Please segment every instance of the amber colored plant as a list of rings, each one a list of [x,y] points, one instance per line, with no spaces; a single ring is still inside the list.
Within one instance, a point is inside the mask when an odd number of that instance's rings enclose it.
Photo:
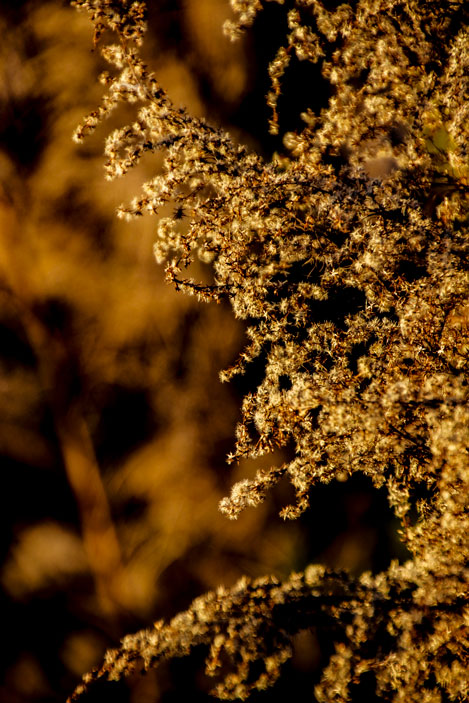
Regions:
[[[379,700],[434,703],[469,700],[469,519],[468,515],[469,467],[468,351],[469,347],[468,201],[469,43],[467,3],[462,1],[363,0],[331,9],[332,2],[297,0],[287,8],[288,37],[270,65],[272,132],[279,131],[278,101],[291,57],[319,64],[331,88],[330,104],[319,113],[305,112],[303,130],[283,135],[287,154],[267,162],[219,130],[175,107],[138,55],[145,27],[143,2],[100,0],[78,0],[73,4],[88,11],[95,27],[95,44],[112,32],[117,42],[101,49],[114,71],[100,77],[106,89],[101,105],[82,122],[74,137],[80,142],[122,102],[135,104],[135,120],[106,137],[107,178],[122,176],[148,151],[164,153],[163,171],[144,185],[142,194],[117,212],[128,220],[171,204],[174,215],[159,219],[155,257],[166,264],[166,277],[178,288],[207,302],[228,298],[237,317],[248,321],[249,343],[234,366],[220,375],[227,381],[258,357],[265,368],[256,390],[244,398],[233,461],[268,454],[278,447],[289,447],[294,458],[236,484],[219,508],[231,519],[246,507],[258,505],[281,476],[290,479],[297,501],[281,511],[284,518],[295,518],[308,507],[308,498],[315,485],[361,472],[387,491],[390,504],[401,524],[400,535],[413,558],[376,575],[364,573],[357,578],[313,565],[281,583],[270,577],[203,595],[184,613],[124,639],[120,648],[108,652],[102,667],[88,674],[71,698],[75,701],[100,678],[119,679],[139,667],[150,668],[163,658],[187,655],[198,644],[210,645],[205,670],[219,679],[214,693],[223,699],[243,698],[276,682],[296,632],[315,625],[332,630],[337,644],[315,692],[318,701],[350,701],[365,678]],[[226,26],[232,39],[249,27],[266,4],[258,0],[231,0],[237,18]],[[197,257],[212,264],[213,282],[208,285],[182,274]]]

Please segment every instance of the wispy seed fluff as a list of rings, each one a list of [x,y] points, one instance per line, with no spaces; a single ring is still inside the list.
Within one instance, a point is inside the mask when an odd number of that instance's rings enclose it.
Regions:
[[[161,151],[165,158],[162,171],[144,186],[142,195],[118,211],[126,219],[170,209],[174,214],[160,219],[154,257],[166,266],[166,278],[177,287],[206,301],[229,298],[236,316],[247,321],[248,344],[233,367],[220,374],[225,382],[260,357],[264,362],[257,389],[245,398],[231,461],[268,454],[279,447],[293,448],[294,458],[237,484],[219,507],[230,519],[247,507],[258,505],[277,481],[288,476],[297,498],[281,515],[292,519],[306,509],[313,486],[361,472],[386,491],[412,559],[375,576],[367,573],[356,579],[315,566],[281,583],[272,578],[206,594],[173,620],[125,638],[120,649],[108,653],[102,668],[86,676],[74,699],[100,677],[121,678],[142,661],[146,669],[165,657],[187,655],[196,644],[208,643],[207,673],[220,679],[214,692],[222,699],[246,698],[253,690],[271,686],[291,652],[291,638],[302,628],[330,622],[338,642],[315,693],[318,701],[350,702],[363,674],[369,675],[379,700],[436,703],[469,699],[469,510],[469,444],[468,369],[469,338],[468,133],[469,62],[468,7],[464,1],[360,0],[349,5],[309,0],[297,0],[286,8],[287,37],[270,66],[271,131],[279,131],[277,105],[291,56],[316,63],[331,86],[329,105],[318,115],[306,109],[304,129],[285,136],[286,153],[268,162],[233,142],[227,133],[175,107],[137,54],[145,28],[143,2],[79,0],[73,4],[91,14],[97,41],[106,27],[114,33],[116,44],[102,51],[116,74],[105,78],[107,89],[100,106],[84,120],[74,136],[81,141],[122,102],[136,103],[135,121],[107,136],[107,177],[124,175],[147,152]],[[233,38],[250,26],[267,3],[260,0],[231,0],[236,18],[226,28]],[[196,255],[214,267],[211,286],[182,276]]]

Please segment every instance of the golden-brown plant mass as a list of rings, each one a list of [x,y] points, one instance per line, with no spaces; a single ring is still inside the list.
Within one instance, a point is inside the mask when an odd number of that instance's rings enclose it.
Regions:
[[[108,651],[103,666],[87,674],[72,698],[77,699],[102,679],[118,680],[140,666],[147,670],[164,658],[186,655],[199,643],[210,646],[205,671],[219,680],[214,692],[222,699],[244,698],[275,683],[291,653],[291,641],[299,631],[315,626],[332,632],[335,645],[314,692],[318,701],[374,700],[439,703],[469,699],[469,520],[468,516],[469,466],[468,352],[469,334],[468,209],[469,43],[467,3],[462,1],[365,0],[343,5],[317,0],[297,0],[285,6],[287,37],[270,64],[271,89],[266,99],[272,110],[271,133],[282,130],[282,97],[293,61],[316,63],[329,87],[327,106],[302,113],[304,128],[282,134],[286,152],[266,160],[201,118],[175,106],[139,55],[145,28],[145,3],[128,0],[75,0],[76,7],[87,10],[95,27],[94,41],[113,70],[100,75],[106,91],[100,105],[86,117],[74,135],[79,142],[123,104],[134,112],[126,126],[113,128],[105,142],[107,179],[127,174],[145,154],[160,153],[163,168],[144,183],[142,193],[117,211],[129,220],[147,213],[159,215],[155,257],[166,264],[166,276],[177,288],[206,301],[229,300],[236,317],[246,321],[249,341],[236,364],[220,375],[226,381],[258,364],[257,387],[244,397],[232,461],[266,456],[281,448],[288,458],[236,483],[219,508],[232,519],[246,507],[262,504],[269,489],[286,476],[296,497],[280,514],[295,519],[307,509],[316,486],[360,473],[385,490],[411,557],[377,574],[352,575],[314,565],[285,579],[242,579],[236,586],[212,591],[170,621],[125,637],[120,648]],[[233,39],[255,22],[267,3],[256,0],[231,0],[236,19],[225,25]],[[211,280],[183,273],[198,260],[211,265]]]

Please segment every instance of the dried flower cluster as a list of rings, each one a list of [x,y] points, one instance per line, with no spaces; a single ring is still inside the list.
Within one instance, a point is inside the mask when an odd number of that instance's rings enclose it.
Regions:
[[[469,449],[468,368],[469,334],[468,210],[469,42],[467,3],[461,1],[364,0],[330,9],[331,2],[296,0],[287,11],[289,34],[270,66],[272,88],[267,98],[273,110],[271,131],[278,131],[277,105],[290,58],[320,63],[323,77],[331,83],[331,98],[319,115],[308,109],[303,131],[283,135],[288,154],[268,162],[231,141],[230,136],[174,106],[137,54],[144,30],[144,3],[121,0],[78,0],[73,4],[90,12],[98,37],[109,28],[119,42],[102,50],[116,71],[101,78],[108,89],[99,108],[85,119],[75,136],[80,141],[121,102],[138,103],[135,121],[107,136],[107,178],[123,175],[147,152],[164,151],[164,166],[130,205],[120,207],[119,215],[130,218],[171,206],[174,214],[159,220],[155,254],[175,286],[206,301],[229,298],[236,316],[248,321],[249,342],[235,366],[221,374],[226,381],[259,357],[265,369],[256,391],[245,396],[233,460],[267,454],[278,446],[293,449],[293,460],[238,483],[219,507],[230,518],[262,501],[271,486],[286,475],[295,489],[296,503],[283,509],[283,517],[294,518],[307,508],[311,486],[363,472],[379,487],[385,486],[413,560],[377,576],[365,574],[357,580],[315,566],[281,584],[271,580],[243,583],[202,597],[172,622],[124,639],[121,649],[108,654],[102,669],[87,675],[75,698],[98,677],[120,678],[140,662],[147,668],[163,657],[184,655],[197,643],[211,644],[206,671],[215,676],[231,660],[233,667],[215,690],[219,698],[246,698],[252,689],[271,686],[289,653],[292,634],[316,622],[337,629],[337,646],[315,695],[319,701],[347,701],[368,671],[379,699],[397,701],[467,701],[469,694],[469,551],[468,536]],[[238,19],[226,27],[232,38],[251,25],[265,4],[259,0],[231,0]],[[197,256],[213,265],[213,283],[209,286],[181,274]],[[253,677],[253,663],[262,662],[261,673]]]

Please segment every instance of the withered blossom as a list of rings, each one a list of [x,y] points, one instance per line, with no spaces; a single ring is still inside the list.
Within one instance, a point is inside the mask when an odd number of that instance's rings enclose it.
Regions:
[[[434,703],[468,700],[469,692],[468,348],[469,340],[468,201],[469,43],[467,2],[461,1],[363,0],[331,9],[332,2],[296,0],[287,12],[288,36],[269,67],[272,86],[266,100],[272,108],[271,132],[279,132],[277,104],[291,57],[320,64],[322,75],[331,85],[329,104],[318,115],[305,111],[303,131],[283,135],[288,154],[267,161],[232,140],[228,134],[174,106],[138,55],[145,27],[142,1],[78,0],[73,4],[88,11],[95,26],[95,42],[110,29],[117,43],[102,50],[116,73],[102,77],[107,89],[99,108],[86,118],[74,136],[79,142],[122,102],[135,103],[135,121],[109,134],[105,145],[107,178],[124,175],[147,152],[163,151],[164,167],[132,202],[119,207],[119,216],[130,219],[172,205],[172,215],[160,218],[154,256],[166,265],[166,276],[176,287],[205,301],[230,300],[235,316],[247,321],[249,342],[234,366],[220,374],[225,382],[260,357],[265,365],[257,389],[244,398],[232,461],[264,455],[279,447],[294,447],[291,460],[237,483],[219,508],[232,519],[246,507],[258,505],[272,486],[286,476],[293,486],[297,501],[282,510],[283,518],[295,518],[307,509],[313,486],[361,472],[378,488],[385,487],[412,559],[376,575],[365,573],[358,578],[313,566],[281,583],[268,578],[209,593],[171,621],[126,637],[120,649],[108,652],[102,668],[88,674],[71,699],[75,700],[99,678],[119,679],[137,666],[152,667],[162,658],[187,655],[196,644],[208,644],[207,673],[221,678],[214,691],[222,699],[247,698],[252,690],[271,686],[291,652],[292,635],[312,625],[334,628],[337,644],[315,693],[317,701],[350,701],[353,687],[371,675],[378,700]],[[225,27],[233,39],[250,26],[266,3],[259,0],[231,0],[237,19]],[[196,257],[212,264],[213,282],[209,285],[182,275]]]

